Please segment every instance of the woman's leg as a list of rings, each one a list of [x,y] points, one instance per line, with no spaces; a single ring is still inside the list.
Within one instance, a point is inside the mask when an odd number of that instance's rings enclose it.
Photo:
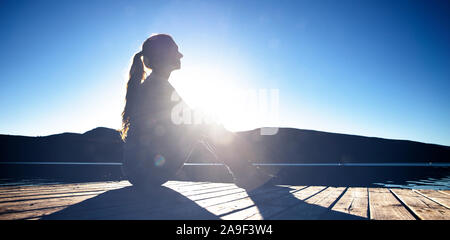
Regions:
[[[248,190],[252,190],[264,184],[272,178],[272,176],[261,171],[258,167],[252,164],[266,158],[270,151],[266,150],[263,145],[259,144],[253,136],[256,132],[256,130],[247,132],[235,133],[224,130],[220,130],[202,139],[202,143],[217,159],[225,164],[232,175],[236,184]]]
[[[124,144],[123,155],[123,162],[122,169],[123,173],[134,186],[148,187],[151,186],[159,186],[172,178],[188,159],[189,155],[189,149],[193,149],[192,145],[193,141],[189,139],[182,139],[176,131],[169,131],[169,128],[163,136],[154,134],[150,131],[144,131],[140,134],[134,134],[129,136]]]
[[[166,169],[162,169],[155,164],[155,160],[159,160],[157,155],[149,150],[147,147],[139,144],[128,142],[124,144],[123,159],[122,171],[132,185],[141,188],[146,188],[150,187],[159,186],[168,180],[169,180],[169,173]]]

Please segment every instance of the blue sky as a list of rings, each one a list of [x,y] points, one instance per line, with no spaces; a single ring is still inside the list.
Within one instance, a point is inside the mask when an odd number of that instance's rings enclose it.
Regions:
[[[279,89],[279,126],[397,139],[405,139],[450,146],[450,93],[450,27],[450,9],[447,1],[200,1],[49,1],[0,1],[0,26],[2,33],[0,40],[0,101],[2,108],[0,123],[0,133],[32,136],[53,134],[63,132],[84,132],[98,126],[120,128],[127,72],[133,55],[138,51],[143,41],[152,33],[168,33],[173,36],[184,56],[181,70],[174,75],[179,79],[188,78],[186,73],[193,69],[214,69],[213,75],[226,76],[226,81],[233,87],[257,89]],[[193,80],[191,89],[208,90]],[[214,85],[217,78],[212,76],[207,80]],[[183,97],[183,87],[178,89]]]

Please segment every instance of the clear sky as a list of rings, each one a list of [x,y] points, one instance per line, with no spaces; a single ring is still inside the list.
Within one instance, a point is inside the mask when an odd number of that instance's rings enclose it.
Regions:
[[[228,95],[213,92],[226,88],[253,89],[279,89],[279,126],[397,139],[405,139],[450,146],[450,14],[449,1],[371,1],[367,0],[353,1],[188,1],[80,1],[44,1],[1,0],[0,5],[0,102],[1,106],[0,133],[31,136],[70,132],[83,132],[99,126],[120,129],[126,82],[131,59],[146,38],[153,33],[168,33],[173,36],[183,54],[182,69],[173,74],[173,83],[183,97],[202,96],[201,91],[224,98]],[[246,127],[258,127],[262,123],[247,121]]]

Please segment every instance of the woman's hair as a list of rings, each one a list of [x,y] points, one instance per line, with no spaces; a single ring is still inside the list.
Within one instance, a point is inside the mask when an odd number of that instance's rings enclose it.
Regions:
[[[140,85],[145,74],[144,67],[143,63],[141,59],[142,55],[142,52],[139,52],[134,55],[133,62],[129,74],[129,78],[126,89],[125,105],[124,109],[122,113],[122,124],[121,135],[123,140],[125,140],[128,131],[130,126],[130,119],[134,111],[138,101],[137,101],[140,89]]]
[[[136,114],[137,106],[139,102],[140,88],[145,75],[144,64],[145,61],[145,66],[151,69],[159,59],[164,53],[162,51],[166,50],[169,46],[169,44],[173,44],[174,42],[171,36],[166,34],[155,34],[146,39],[142,46],[142,51],[135,54],[130,70],[125,99],[125,106],[122,115],[122,124],[121,135],[123,140],[125,140],[130,126],[130,121]],[[141,60],[144,55],[146,57],[146,61]]]

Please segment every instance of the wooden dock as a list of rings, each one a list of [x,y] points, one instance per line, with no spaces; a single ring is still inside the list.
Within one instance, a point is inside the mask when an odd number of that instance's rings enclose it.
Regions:
[[[55,184],[31,186],[0,186],[0,220],[25,219],[324,219],[397,220],[439,220],[450,219],[450,190],[418,190],[390,188],[344,187],[320,186],[303,186],[281,185],[263,187],[249,194],[231,183],[220,183],[177,181],[169,181],[161,187],[147,192],[138,191],[126,181],[118,182],[102,182],[67,184]]]

